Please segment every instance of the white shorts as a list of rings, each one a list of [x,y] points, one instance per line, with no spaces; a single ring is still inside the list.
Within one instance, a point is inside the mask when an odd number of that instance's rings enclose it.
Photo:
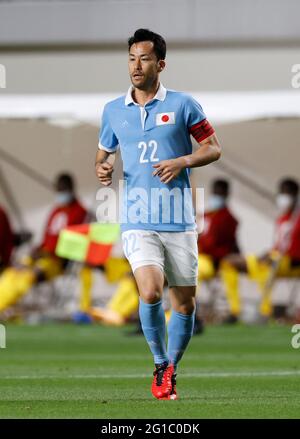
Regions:
[[[139,267],[149,265],[156,265],[165,273],[169,287],[174,286],[196,286],[198,275],[198,262],[197,231],[171,232],[160,232],[149,230],[129,230],[122,233],[122,240],[124,253],[130,264],[133,272]]]

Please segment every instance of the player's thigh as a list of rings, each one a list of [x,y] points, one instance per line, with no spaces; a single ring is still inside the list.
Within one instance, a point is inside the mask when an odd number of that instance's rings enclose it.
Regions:
[[[190,231],[186,232],[165,232],[161,233],[165,252],[165,271],[169,286],[170,287],[196,287],[198,276],[198,258],[197,235],[197,231]]]
[[[162,294],[164,279],[164,250],[161,241],[157,232],[140,230],[131,230],[122,233],[123,250],[130,264],[139,289],[139,293],[146,302],[156,301]]]
[[[137,268],[134,273],[140,296],[147,303],[154,303],[162,298],[164,281],[164,274],[160,267],[156,265],[149,265],[143,266]]]

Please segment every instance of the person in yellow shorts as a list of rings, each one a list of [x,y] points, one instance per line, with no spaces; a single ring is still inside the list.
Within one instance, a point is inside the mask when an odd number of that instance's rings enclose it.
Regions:
[[[80,287],[81,285],[80,296],[79,313],[76,313],[76,316],[85,316],[84,321],[95,321],[107,325],[120,326],[128,322],[131,318],[138,310],[138,294],[137,287],[128,262],[125,258],[110,257],[103,266],[92,267],[85,263],[80,272]],[[105,280],[109,283],[117,283],[117,287],[108,303],[103,307],[96,307],[92,305],[93,301],[92,292],[94,277],[94,272],[95,268],[99,269],[105,274]]]
[[[60,230],[69,225],[83,223],[86,216],[86,211],[76,198],[73,178],[68,174],[60,174],[56,179],[54,186],[56,193],[56,202],[48,218],[43,237],[42,243],[31,252],[31,254],[25,257],[12,266],[5,269],[0,276],[0,312],[13,305],[24,295],[28,292],[33,285],[44,280],[50,280],[63,272],[65,261],[55,255],[55,249]]]
[[[273,247],[268,252],[261,256],[251,255],[244,256],[240,255],[229,255],[223,262],[223,269],[227,275],[227,288],[231,290],[231,294],[239,297],[238,273],[241,272],[247,273],[252,280],[256,281],[262,293],[262,297],[260,305],[260,313],[265,317],[269,317],[272,313],[271,294],[273,281],[277,277],[300,277],[300,212],[298,202],[299,185],[295,179],[289,178],[284,178],[279,184],[276,202],[279,211],[279,215],[276,221],[275,228],[275,238]]]
[[[118,284],[117,288],[112,297],[105,307],[91,307],[89,314],[94,320],[107,325],[120,326],[128,322],[130,319],[138,310],[139,299],[137,287],[135,280],[131,272],[128,272],[122,276]]]
[[[235,254],[239,253],[236,233],[237,235],[238,222],[228,207],[228,199],[230,195],[230,185],[228,181],[224,179],[217,179],[212,182],[211,190],[211,194],[208,200],[208,208],[204,216],[204,225],[203,230],[199,235],[198,241],[199,261],[199,265],[198,280],[200,285],[202,281],[207,281],[213,279],[218,273],[223,259],[230,254]],[[230,315],[227,322],[235,322],[238,318],[240,307],[239,297],[234,296],[228,292],[227,297],[230,310]]]

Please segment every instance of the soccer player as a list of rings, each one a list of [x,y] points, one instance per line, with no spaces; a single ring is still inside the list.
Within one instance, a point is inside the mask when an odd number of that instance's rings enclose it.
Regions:
[[[101,183],[107,186],[111,184],[113,167],[108,157],[120,148],[125,182],[121,226],[124,252],[131,265],[139,291],[139,314],[144,335],[154,358],[155,368],[152,389],[153,396],[159,399],[176,399],[176,367],[186,348],[193,332],[198,265],[197,236],[189,179],[190,168],[208,165],[220,158],[220,146],[213,128],[208,121],[200,104],[187,94],[166,89],[159,80],[160,74],[165,69],[166,43],[161,36],[147,29],[138,29],[128,41],[129,57],[129,73],[132,84],[126,95],[107,103],[104,109],[98,151],[96,157],[96,173]],[[161,300],[165,275],[168,282],[172,312],[168,327],[168,347],[165,340],[166,324]],[[194,137],[201,147],[193,153],[190,135]]]

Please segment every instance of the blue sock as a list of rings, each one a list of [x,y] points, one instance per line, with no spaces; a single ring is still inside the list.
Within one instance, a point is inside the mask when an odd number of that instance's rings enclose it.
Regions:
[[[195,316],[195,311],[189,315],[181,314],[172,309],[172,311],[168,326],[168,355],[170,363],[176,368],[177,364],[181,358],[192,336],[193,332]]]
[[[164,311],[162,307],[162,301],[157,302],[153,304],[146,304],[140,297],[139,302],[139,313],[142,329],[150,349],[154,357],[154,364],[160,364],[164,362],[168,362],[168,358],[166,350],[166,343],[165,316]]]

